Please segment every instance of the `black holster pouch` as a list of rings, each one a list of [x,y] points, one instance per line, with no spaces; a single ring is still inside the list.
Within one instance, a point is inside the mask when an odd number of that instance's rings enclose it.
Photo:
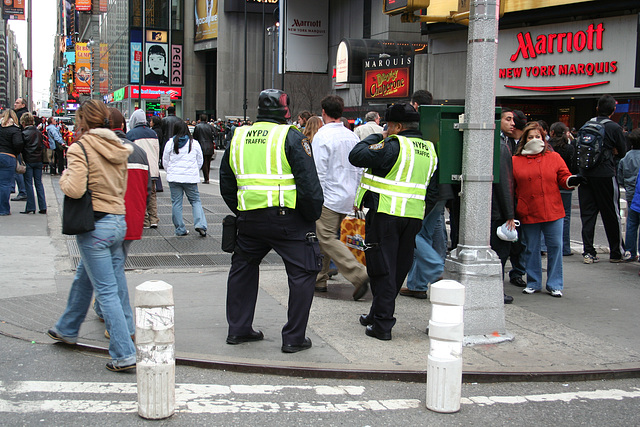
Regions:
[[[225,252],[229,253],[233,253],[235,249],[236,244],[237,230],[237,217],[233,215],[227,215],[223,220],[222,238],[221,249]]]

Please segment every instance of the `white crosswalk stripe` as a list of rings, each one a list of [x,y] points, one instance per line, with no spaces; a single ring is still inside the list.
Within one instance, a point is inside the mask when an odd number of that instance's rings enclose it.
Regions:
[[[265,412],[270,413],[303,412],[338,412],[398,410],[416,408],[420,406],[420,401],[416,399],[365,400],[346,400],[339,402],[328,402],[327,398],[361,396],[366,388],[358,386],[323,386],[257,385],[234,385],[176,384],[176,412],[189,413],[248,413]],[[62,382],[32,381],[0,382],[0,395],[10,396],[11,399],[0,399],[0,412],[24,413],[28,412],[85,413],[118,413],[137,412],[137,383]],[[16,397],[37,393],[47,394],[54,393],[105,395],[117,394],[121,400],[113,401],[74,399],[63,400],[59,399],[17,400]],[[317,397],[307,402],[241,401],[248,396],[252,395],[273,396],[283,395],[287,392],[294,392],[298,396],[302,391],[311,393]]]
[[[182,384],[176,384],[176,413],[218,414],[225,413],[290,413],[295,412],[318,413],[339,413],[359,411],[381,411],[414,409],[424,407],[424,403],[418,399],[352,399],[365,394],[365,386],[338,386],[248,385]],[[41,412],[64,413],[137,413],[137,383],[65,382],[39,381],[18,381],[14,382],[0,382],[0,413],[28,413]],[[489,406],[499,404],[520,404],[540,402],[561,402],[599,400],[620,400],[630,398],[640,398],[640,387],[625,391],[618,389],[568,392],[517,396],[477,396],[463,397],[461,401],[463,405]],[[286,399],[292,395],[301,398],[307,396],[307,401],[290,401]],[[69,399],[46,395],[60,393],[73,396]],[[99,400],[104,395],[118,396],[118,400]]]

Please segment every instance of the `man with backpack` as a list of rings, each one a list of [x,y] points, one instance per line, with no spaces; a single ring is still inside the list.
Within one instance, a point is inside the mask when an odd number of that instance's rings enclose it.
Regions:
[[[588,180],[578,188],[580,211],[582,225],[583,255],[585,264],[591,264],[600,261],[593,245],[596,221],[598,213],[600,213],[610,247],[610,263],[624,262],[621,234],[621,224],[619,204],[619,190],[615,175],[616,171],[615,159],[624,157],[626,150],[626,142],[621,127],[610,119],[616,109],[616,100],[610,95],[602,95],[597,104],[598,116],[592,119],[581,128],[575,141],[576,151],[576,160],[581,174]]]

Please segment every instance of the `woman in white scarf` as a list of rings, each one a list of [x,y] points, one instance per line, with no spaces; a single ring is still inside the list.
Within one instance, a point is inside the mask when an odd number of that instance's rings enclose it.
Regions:
[[[533,294],[542,291],[542,268],[540,250],[540,233],[543,233],[547,247],[547,274],[546,289],[551,296],[562,297],[563,292],[562,244],[564,208],[558,186],[568,189],[578,186],[585,179],[579,175],[572,175],[560,155],[552,150],[545,141],[545,132],[537,122],[530,122],[524,129],[513,159],[513,173],[516,204],[516,217],[521,223],[521,238],[525,248],[523,261],[527,275],[527,287],[523,290],[523,294]]]

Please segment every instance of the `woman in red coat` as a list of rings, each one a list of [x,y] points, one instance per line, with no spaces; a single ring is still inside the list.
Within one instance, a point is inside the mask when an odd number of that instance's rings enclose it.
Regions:
[[[524,129],[513,159],[513,173],[516,204],[516,217],[521,223],[521,238],[526,248],[524,254],[524,263],[527,275],[527,286],[523,291],[526,295],[542,291],[542,270],[540,250],[540,233],[543,233],[547,247],[547,276],[546,289],[553,297],[562,297],[563,284],[562,251],[563,219],[565,214],[559,187],[570,189],[580,184],[585,178],[578,175],[571,175],[560,155],[550,150],[545,140],[544,129],[536,122],[530,122]]]

